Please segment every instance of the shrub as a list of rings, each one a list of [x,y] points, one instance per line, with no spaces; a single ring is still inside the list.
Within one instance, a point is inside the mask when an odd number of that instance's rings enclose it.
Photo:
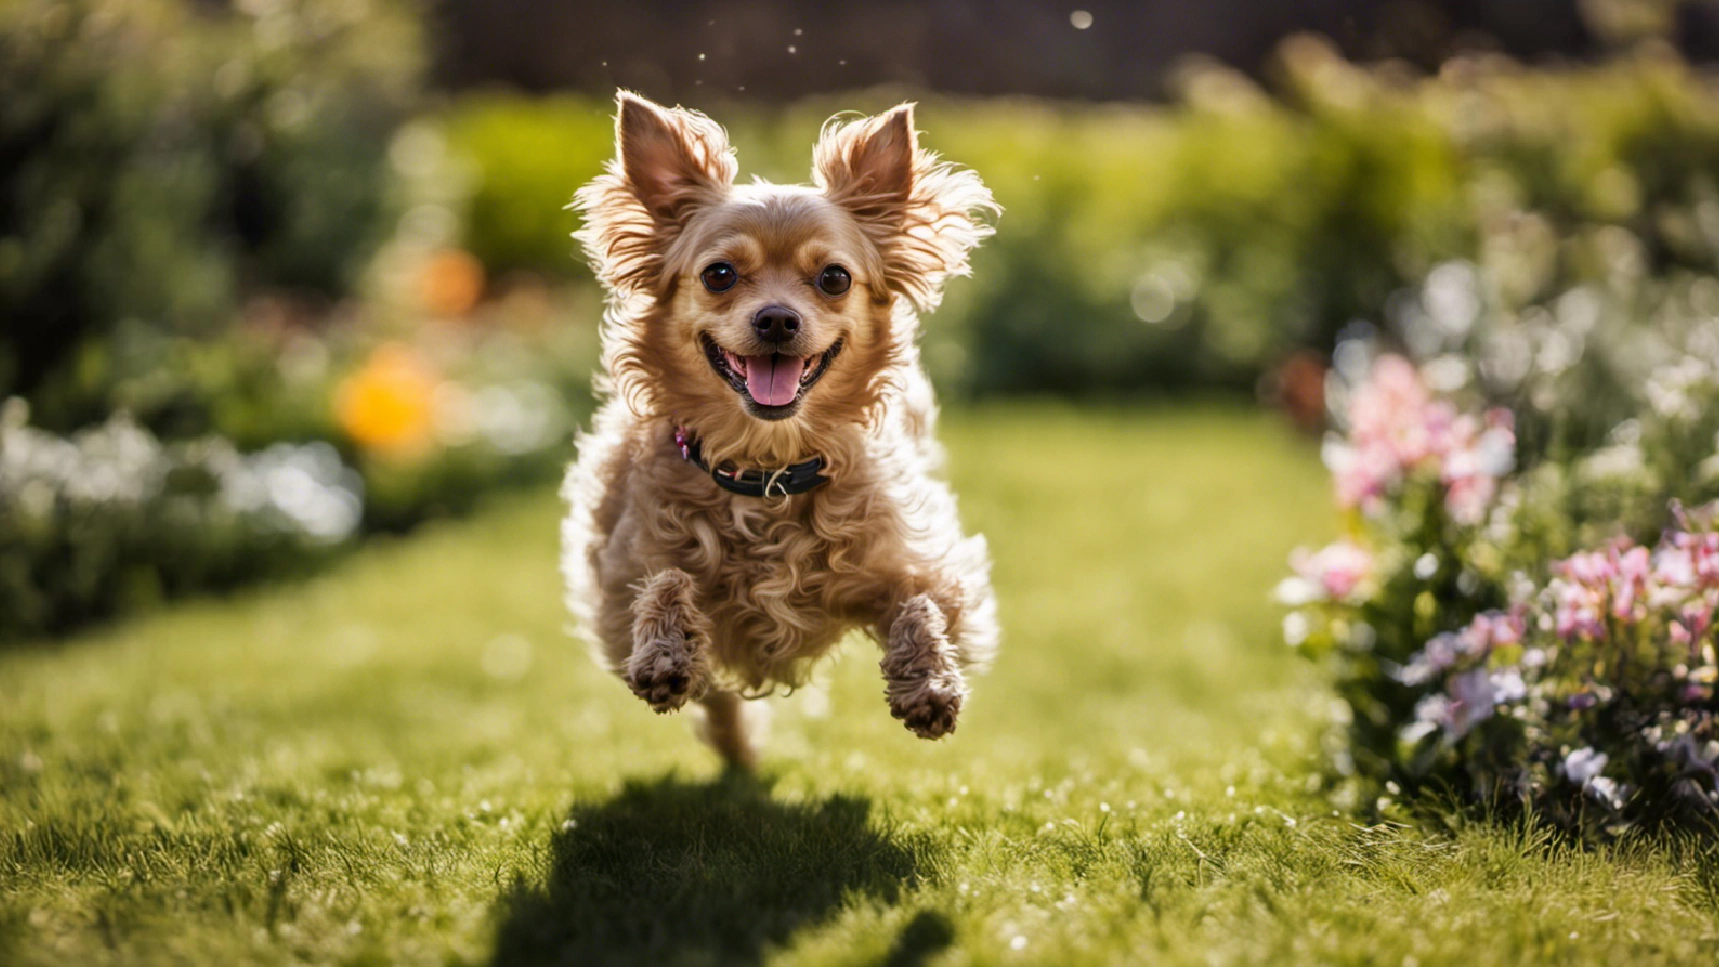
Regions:
[[[584,257],[570,238],[579,221],[568,208],[574,189],[595,177],[613,154],[612,108],[605,102],[567,96],[536,101],[482,93],[464,99],[444,121],[452,147],[471,165],[471,183],[462,241],[494,273],[525,269],[550,277],[589,278],[583,271]]]
[[[463,512],[500,487],[552,480],[570,457],[572,424],[589,398],[588,376],[596,353],[593,327],[566,325],[562,317],[587,312],[519,290],[467,317],[390,323],[381,301],[316,330],[280,325],[266,309],[211,340],[167,339],[155,350],[169,391],[206,404],[212,433],[163,439],[122,411],[100,424],[65,435],[27,424],[28,406],[20,397],[7,402],[0,431],[0,642],[51,633],[167,599],[306,571],[366,532],[405,530],[429,518]],[[146,381],[116,386],[119,396],[165,412]]]
[[[14,398],[0,417],[0,640],[49,632],[190,591],[232,587],[257,577],[301,570],[354,535],[362,514],[362,481],[329,444],[278,444],[245,456],[219,437],[166,444],[122,415],[65,438],[26,425],[27,407]]]
[[[1452,794],[1462,801],[1523,810],[1594,840],[1637,826],[1707,821],[1717,804],[1713,680],[1719,673],[1712,616],[1719,594],[1713,511],[1684,512],[1681,507],[1719,496],[1719,370],[1713,357],[1686,356],[1652,373],[1648,404],[1599,444],[1542,449],[1515,434],[1509,410],[1468,410],[1428,387],[1431,382],[1474,402],[1481,389],[1441,357],[1426,368],[1354,343],[1341,348],[1332,396],[1342,430],[1324,448],[1350,528],[1347,538],[1317,553],[1299,552],[1278,596],[1293,608],[1285,620],[1285,639],[1308,656],[1331,663],[1347,717],[1333,765],[1369,803],[1382,807],[1399,797],[1419,806],[1429,794]],[[1607,355],[1593,352],[1545,379],[1547,385],[1588,385],[1587,369],[1605,367]],[[1646,326],[1629,318],[1611,318],[1592,333]],[[1696,343],[1719,333],[1710,322],[1695,331]]]
[[[1719,601],[1719,530],[1713,529],[1718,503],[1699,514],[1678,512],[1677,521],[1651,550],[1624,538],[1552,563],[1550,581],[1517,589],[1506,610],[1485,612],[1460,631],[1437,634],[1395,674],[1406,686],[1427,692],[1416,703],[1413,719],[1399,734],[1411,763],[1424,770],[1461,768],[1472,792],[1525,801],[1549,820],[1594,835],[1615,835],[1638,821],[1711,820],[1719,806],[1719,725],[1713,687],[1719,676],[1714,617]]]
[[[226,324],[245,295],[283,289],[318,302],[350,292],[374,247],[391,231],[394,201],[387,170],[389,135],[413,101],[419,62],[416,25],[406,0],[353,5],[335,0],[307,0],[228,7],[182,0],[21,0],[0,10],[0,222],[0,315],[9,321],[0,337],[0,394],[28,394],[38,423],[64,431],[104,418],[113,407],[108,388],[151,369],[148,347],[169,336],[207,336]]]

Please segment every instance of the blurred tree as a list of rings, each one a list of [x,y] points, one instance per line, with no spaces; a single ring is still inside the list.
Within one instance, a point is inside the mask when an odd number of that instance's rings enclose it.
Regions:
[[[119,371],[148,371],[159,336],[205,333],[228,320],[241,296],[263,290],[290,290],[318,300],[344,294],[371,249],[391,227],[386,155],[389,134],[414,102],[422,62],[413,0],[242,0],[235,4],[181,0],[13,0],[0,10],[0,226],[0,396],[19,393],[32,397],[37,425],[65,430],[98,419],[111,407],[105,393]]]

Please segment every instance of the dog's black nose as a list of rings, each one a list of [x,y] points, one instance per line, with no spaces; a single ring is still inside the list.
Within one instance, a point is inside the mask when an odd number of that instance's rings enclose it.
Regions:
[[[791,339],[798,333],[801,323],[800,315],[793,310],[781,305],[771,305],[759,310],[753,318],[753,325],[758,338],[771,342],[781,343]]]

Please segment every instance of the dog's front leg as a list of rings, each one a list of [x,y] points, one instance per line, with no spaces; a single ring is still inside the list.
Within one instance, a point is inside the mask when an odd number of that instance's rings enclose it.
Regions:
[[[683,570],[672,568],[657,573],[645,582],[632,603],[632,649],[625,668],[625,677],[632,691],[659,713],[673,712],[689,702],[703,698],[710,685],[710,626],[707,618],[697,609],[693,580]]]
[[[923,739],[936,739],[954,731],[967,688],[957,660],[957,650],[947,638],[944,613],[930,596],[921,593],[904,601],[890,623],[881,667],[886,683],[886,691],[892,715]]]

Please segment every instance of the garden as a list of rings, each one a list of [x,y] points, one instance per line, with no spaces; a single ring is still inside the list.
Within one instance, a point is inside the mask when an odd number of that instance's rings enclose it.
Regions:
[[[654,716],[569,636],[557,569],[558,481],[591,410],[604,298],[574,243],[569,197],[613,155],[613,100],[594,93],[448,89],[433,82],[431,23],[414,3],[19,0],[0,9],[0,958],[0,962],[438,964],[1712,963],[1719,942],[1719,74],[1648,38],[1585,62],[1531,64],[1481,50],[1429,71],[1349,59],[1322,36],[1284,38],[1261,77],[1197,58],[1176,68],[1168,104],[1084,103],[877,87],[777,101],[721,93],[696,104],[730,128],[746,175],[803,182],[823,119],[916,99],[925,144],[982,174],[1005,212],[922,335],[965,524],[990,538],[1005,642],[954,737],[920,743],[888,715],[869,642],[856,640],[806,688],[780,700],[758,776],[723,775],[683,722]]]

